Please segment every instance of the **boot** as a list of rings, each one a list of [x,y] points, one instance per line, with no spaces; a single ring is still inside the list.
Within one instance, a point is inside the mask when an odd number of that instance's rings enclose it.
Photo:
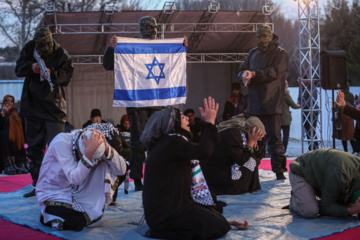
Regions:
[[[135,191],[142,191],[143,189],[143,187],[141,179],[135,179],[134,181],[135,187]]]
[[[16,158],[16,161],[15,159],[17,166],[19,166],[20,169],[22,174],[27,174],[28,172],[29,171],[25,168],[24,161],[25,163],[25,158]]]
[[[35,188],[29,192],[26,193],[22,196],[26,198],[35,196],[36,195],[35,190]]]
[[[276,173],[276,179],[278,180],[282,180],[286,179],[286,178],[282,172],[280,173]]]
[[[7,157],[11,159],[11,161],[12,165],[15,170],[17,174],[21,174],[22,173],[20,168],[16,165],[15,160],[15,156],[10,156],[12,157]]]
[[[4,165],[4,174],[9,175],[14,175],[16,174],[15,170],[12,166],[11,161],[9,157],[8,156],[5,160]]]

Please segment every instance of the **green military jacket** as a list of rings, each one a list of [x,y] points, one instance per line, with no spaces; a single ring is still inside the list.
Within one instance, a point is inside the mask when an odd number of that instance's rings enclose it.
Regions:
[[[314,187],[317,194],[321,199],[319,207],[322,215],[338,217],[345,217],[350,215],[347,210],[347,206],[352,200],[352,196],[356,190],[360,189],[360,159],[359,157],[349,153],[334,149],[318,149],[301,155],[294,161],[290,165],[290,169],[293,173],[303,177],[313,187]]]

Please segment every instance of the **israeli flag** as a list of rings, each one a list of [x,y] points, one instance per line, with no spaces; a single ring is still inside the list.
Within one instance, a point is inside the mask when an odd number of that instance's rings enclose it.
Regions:
[[[183,38],[151,40],[147,39],[125,38],[118,37],[118,42],[114,49],[114,67],[115,83],[113,107],[134,107],[163,106],[179,104],[184,104],[186,101],[186,47],[183,46]]]

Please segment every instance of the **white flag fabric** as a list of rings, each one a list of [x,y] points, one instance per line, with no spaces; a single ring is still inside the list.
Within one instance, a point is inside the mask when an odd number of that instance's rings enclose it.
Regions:
[[[186,49],[183,45],[184,38],[163,39],[155,40],[117,37],[118,41],[114,49],[114,67],[115,83],[113,107],[133,107],[164,106],[186,103]]]

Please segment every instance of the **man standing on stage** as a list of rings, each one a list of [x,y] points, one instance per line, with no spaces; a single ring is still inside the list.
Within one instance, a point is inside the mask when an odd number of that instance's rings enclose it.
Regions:
[[[259,25],[257,31],[257,35],[258,47],[251,49],[244,63],[240,65],[239,77],[241,78],[244,85],[248,84],[248,98],[247,113],[251,116],[258,116],[264,125],[267,133],[265,137],[271,157],[272,172],[276,173],[277,180],[285,179],[283,172],[287,172],[286,165],[286,160],[284,148],[281,139],[281,120],[283,100],[284,90],[284,81],[288,68],[288,56],[284,49],[278,47],[278,36],[272,33],[270,27],[266,25]]]
[[[135,191],[142,191],[143,187],[141,180],[143,176],[142,172],[143,170],[143,165],[145,158],[145,150],[140,140],[140,137],[143,131],[148,120],[153,113],[164,108],[165,107],[161,107],[154,106],[152,107],[127,107],[126,109],[128,117],[130,124],[130,143],[132,151],[132,156],[130,160],[130,165],[131,169],[130,174],[130,178],[134,179]],[[139,22],[140,34],[139,38],[146,39],[157,39],[157,24],[155,18],[148,16],[140,18]],[[117,38],[114,34],[110,41],[111,46],[106,49],[103,60],[103,65],[106,70],[114,70],[114,48],[117,43]],[[184,42],[184,46],[187,46],[187,39],[185,38]]]
[[[63,48],[53,39],[50,31],[46,28],[40,28],[35,31],[34,39],[27,42],[21,51],[18,59],[16,62],[16,67],[15,72],[18,77],[25,77],[20,106],[20,114],[25,120],[25,133],[26,141],[28,145],[27,154],[30,161],[31,174],[33,182],[33,186],[35,187],[38,179],[40,168],[44,155],[45,148],[57,134],[64,131],[67,111],[64,88],[63,87],[68,85],[71,79],[74,70],[71,58],[67,51]],[[52,85],[55,87],[52,91],[49,84],[45,79],[44,73],[41,69],[34,56],[35,49],[46,64],[46,69],[50,76]],[[30,192],[25,194],[24,197],[28,197],[35,196],[35,189]]]

